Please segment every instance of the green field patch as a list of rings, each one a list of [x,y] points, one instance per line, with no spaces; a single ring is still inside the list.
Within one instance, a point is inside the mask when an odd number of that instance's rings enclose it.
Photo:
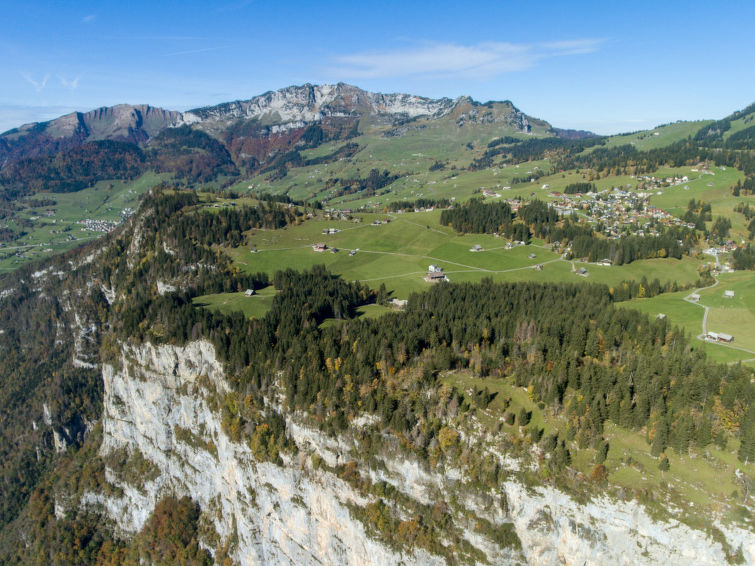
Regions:
[[[195,306],[207,308],[213,310],[226,314],[230,314],[234,312],[242,312],[246,317],[253,318],[262,318],[270,309],[272,305],[272,301],[277,292],[271,285],[255,292],[254,296],[245,296],[245,292],[225,293],[204,295],[196,297],[192,301]]]
[[[640,299],[617,303],[619,308],[632,308],[645,313],[652,317],[664,314],[672,325],[682,328],[690,340],[693,349],[702,349],[713,362],[727,363],[752,359],[755,355],[720,344],[701,341],[697,338],[702,332],[702,323],[704,312],[704,308],[696,304],[683,300],[693,292],[691,290],[675,293],[665,293],[652,298]],[[735,344],[752,350],[744,343],[740,343],[733,330],[739,331],[745,342],[749,343],[748,339],[752,332],[740,326],[741,322],[726,317],[728,311],[711,308],[708,319],[707,330],[725,332],[735,336]],[[722,284],[712,289],[700,291],[709,294],[714,291],[722,293]],[[722,327],[715,326],[720,322]]]
[[[698,121],[682,121],[656,127],[650,130],[626,134],[622,134],[609,137],[605,145],[600,147],[611,148],[626,145],[631,145],[637,149],[643,151],[667,146],[675,142],[683,140],[695,135],[699,129],[707,124],[711,123],[711,120],[702,120]]]

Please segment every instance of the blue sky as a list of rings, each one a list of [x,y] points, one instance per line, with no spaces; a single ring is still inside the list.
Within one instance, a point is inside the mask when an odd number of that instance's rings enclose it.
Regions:
[[[64,113],[120,103],[144,103],[180,110],[248,97],[289,85],[343,81],[378,92],[405,92],[432,97],[469,95],[480,101],[509,99],[525,112],[560,127],[587,129],[600,133],[632,131],[682,119],[720,118],[755,101],[755,2],[613,2],[421,2],[282,2],[233,0],[214,2],[8,2],[0,0],[0,132],[25,122],[49,119]]]

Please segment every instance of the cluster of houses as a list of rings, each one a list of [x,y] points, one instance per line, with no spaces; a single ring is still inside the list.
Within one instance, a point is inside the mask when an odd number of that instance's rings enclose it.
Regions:
[[[90,219],[87,219],[76,222],[83,225],[81,229],[82,231],[105,232],[109,232],[115,229],[119,224],[119,223],[111,221]]]
[[[631,191],[631,184],[624,187],[616,187],[595,193],[567,195],[557,191],[548,193],[554,200],[551,204],[561,215],[579,214],[603,225],[606,236],[610,238],[619,238],[627,232],[640,236],[651,235],[659,235],[658,227],[662,225],[667,226],[685,226],[693,229],[695,226],[680,219],[659,208],[649,205],[649,197],[653,195],[654,191]],[[673,185],[683,181],[686,177],[668,179]]]

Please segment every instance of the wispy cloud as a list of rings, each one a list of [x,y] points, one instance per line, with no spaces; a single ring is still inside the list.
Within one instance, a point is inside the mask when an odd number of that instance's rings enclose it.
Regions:
[[[22,73],[21,76],[30,84],[34,87],[37,92],[41,92],[45,88],[50,77],[50,74],[45,74],[41,80],[36,80],[28,73]]]
[[[95,21],[97,17],[96,14],[90,14],[85,16],[81,19],[82,23],[91,23]]]
[[[231,46],[224,45],[226,46],[220,46],[194,49],[181,51],[170,53],[165,54],[166,57],[184,55],[200,53],[214,51],[224,49],[226,49]]]
[[[574,40],[544,43],[523,44],[503,42],[489,42],[470,45],[463,45],[452,43],[434,43],[406,49],[355,53],[337,57],[329,71],[340,76],[369,79],[374,78],[418,76],[450,76],[483,77],[524,70],[533,67],[539,60],[562,55],[588,54],[597,50],[602,41],[597,39]]]
[[[72,90],[75,90],[78,86],[81,75],[76,76],[74,79],[69,80],[62,76],[58,75],[57,79],[58,78],[62,86],[63,86]]]

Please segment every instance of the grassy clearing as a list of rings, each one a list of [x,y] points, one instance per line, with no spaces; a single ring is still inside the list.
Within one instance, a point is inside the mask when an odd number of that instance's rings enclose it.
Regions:
[[[736,337],[733,345],[755,351],[755,340],[753,336],[755,325],[755,278],[751,273],[741,272],[721,275],[719,286],[700,291],[701,298],[700,305],[710,307],[706,330],[729,333]],[[725,345],[705,342],[696,337],[702,333],[702,322],[705,308],[683,300],[692,292],[684,292],[663,294],[649,299],[637,299],[617,304],[622,308],[633,308],[652,316],[662,313],[666,315],[671,323],[684,329],[694,348],[702,348],[712,361],[724,363],[749,360],[748,365],[755,366],[754,354],[731,348]],[[724,289],[735,290],[735,299],[723,299]]]
[[[271,307],[273,298],[277,292],[272,285],[257,291],[254,296],[249,297],[245,296],[244,292],[213,294],[200,296],[193,299],[193,304],[197,306],[203,307],[218,311],[224,314],[230,314],[233,312],[242,312],[247,318],[261,318],[268,312]]]
[[[719,275],[719,286],[701,291],[700,303],[710,308],[707,324],[708,331],[728,333],[735,337],[734,345],[755,351],[755,275],[751,272],[736,272]],[[724,298],[724,290],[732,290],[735,294],[734,298]],[[755,354],[749,356],[755,357]]]

